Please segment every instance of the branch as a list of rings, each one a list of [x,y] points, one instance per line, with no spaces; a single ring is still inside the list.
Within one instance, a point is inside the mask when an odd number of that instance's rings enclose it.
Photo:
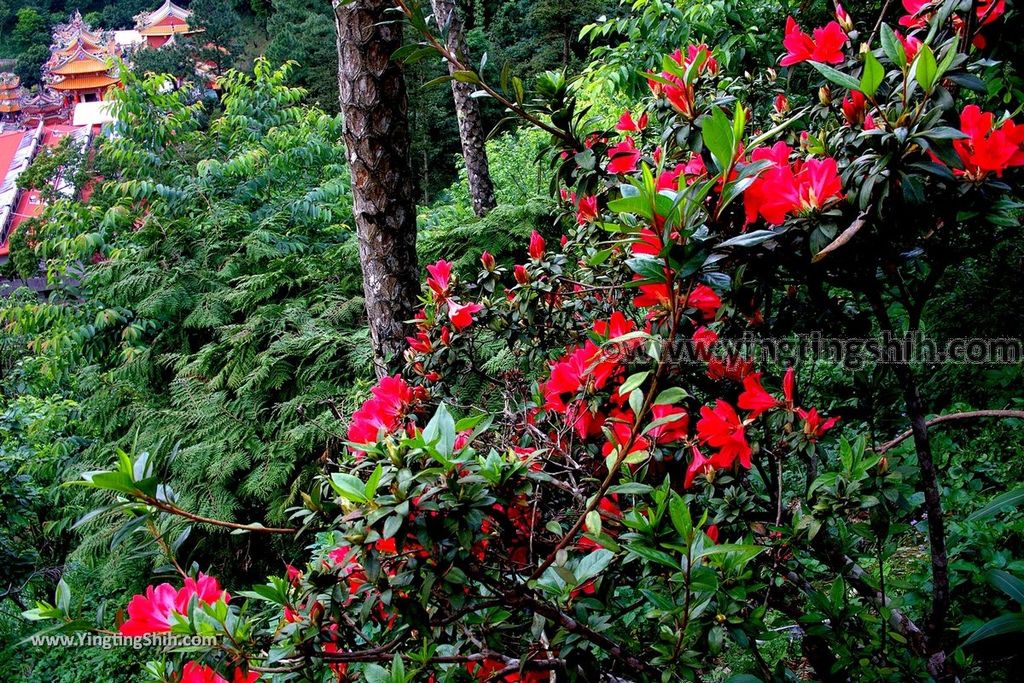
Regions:
[[[150,496],[138,496],[143,502],[164,512],[182,517],[192,521],[235,530],[274,534],[296,534],[300,529],[292,528],[280,528],[268,527],[257,524],[242,524],[201,516],[185,510],[165,501],[162,501]]]
[[[926,424],[928,428],[942,423],[949,422],[991,417],[1000,418],[1011,418],[1024,419],[1024,410],[999,409],[960,412],[942,415],[927,421]],[[874,451],[880,455],[913,436],[913,430],[907,430],[892,440],[881,445]]]

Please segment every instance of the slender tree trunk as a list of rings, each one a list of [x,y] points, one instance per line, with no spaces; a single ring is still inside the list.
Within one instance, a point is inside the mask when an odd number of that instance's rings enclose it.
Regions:
[[[413,317],[419,293],[419,277],[416,250],[416,218],[413,175],[411,169],[406,87],[402,66],[390,57],[402,44],[402,26],[388,10],[394,6],[387,0],[357,0],[343,4],[335,0],[335,15],[337,32],[339,100],[344,121],[343,132],[351,174],[354,213],[363,278],[365,302],[377,376],[383,376],[404,350],[407,322]]]
[[[451,85],[458,121],[462,151],[465,162],[474,212],[478,216],[483,216],[496,206],[495,192],[490,176],[485,144],[485,136],[479,103],[472,95],[475,90],[473,85],[452,79]],[[453,0],[431,0],[434,15],[440,28],[447,28],[447,48],[464,63],[468,63],[469,55],[462,24]],[[454,74],[457,68],[449,62],[449,73]]]

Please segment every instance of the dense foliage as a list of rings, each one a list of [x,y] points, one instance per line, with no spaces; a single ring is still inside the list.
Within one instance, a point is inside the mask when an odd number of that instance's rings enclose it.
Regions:
[[[862,347],[838,363],[770,344],[818,331],[846,340],[1019,335],[1024,306],[1008,295],[1020,281],[1020,181],[1024,147],[1016,73],[994,38],[1014,16],[1001,2],[910,2],[869,13],[811,11],[788,18],[772,3],[662,3],[633,3],[582,31],[599,45],[579,80],[551,70],[526,81],[476,60],[458,73],[512,116],[532,124],[488,145],[501,206],[480,221],[473,218],[464,182],[442,192],[421,213],[422,304],[394,374],[371,382],[338,119],[306,105],[284,69],[257,60],[252,75],[229,71],[220,102],[135,77],[115,96],[119,132],[95,149],[88,201],[58,200],[20,237],[46,265],[55,291],[46,302],[21,292],[0,307],[4,336],[0,508],[11,521],[1,538],[8,595],[46,633],[205,635],[217,646],[150,653],[138,679],[155,681],[664,680],[1013,680],[1024,623],[1021,467],[1008,456],[1022,445],[1021,362],[974,365],[896,357],[881,363]],[[420,5],[401,3],[414,38],[404,57],[429,63],[433,25]],[[539,2],[529,10],[565,29],[570,20]],[[86,164],[69,151],[35,171]],[[77,569],[40,573],[69,557]]]

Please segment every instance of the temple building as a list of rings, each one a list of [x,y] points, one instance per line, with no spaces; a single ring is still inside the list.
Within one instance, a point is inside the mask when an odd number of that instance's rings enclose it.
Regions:
[[[0,73],[0,121],[9,120],[13,120],[20,117],[23,106],[23,91],[20,85],[20,79],[12,73],[6,72]]]
[[[43,68],[43,79],[49,88],[63,95],[66,101],[71,104],[101,100],[107,89],[120,83],[112,60],[120,54],[116,43],[105,39],[100,33],[94,32],[82,19],[80,13],[76,11],[68,23],[56,27],[53,34],[54,42],[51,46],[51,56]]]
[[[166,0],[157,10],[140,14],[136,18],[136,29],[145,40],[148,47],[157,48],[162,46],[173,39],[177,35],[188,35],[196,32],[188,25],[188,20],[191,15],[190,11],[176,5],[170,0]]]

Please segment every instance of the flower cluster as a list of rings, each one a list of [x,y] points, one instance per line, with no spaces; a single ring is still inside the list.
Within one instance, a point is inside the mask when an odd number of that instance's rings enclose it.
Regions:
[[[196,579],[187,577],[182,588],[178,589],[168,583],[147,587],[144,595],[135,595],[129,603],[127,609],[129,618],[120,625],[119,630],[123,636],[140,636],[171,631],[175,616],[186,617],[191,599],[195,596],[200,604],[210,605],[221,600],[226,602],[231,599],[226,591],[221,590],[216,578],[200,573]]]
[[[820,210],[833,201],[842,197],[842,184],[834,158],[819,159],[811,158],[789,162],[793,150],[784,142],[779,142],[770,148],[755,149],[751,155],[751,162],[767,161],[771,164],[764,170],[744,193],[744,200],[747,223],[752,223],[760,216],[770,224],[777,225],[783,223],[787,216]]]
[[[1000,176],[1010,167],[1024,166],[1024,125],[1019,126],[1009,119],[995,126],[993,113],[984,112],[976,105],[967,105],[960,114],[960,127],[966,138],[953,140],[953,146],[963,164],[963,170],[957,169],[956,173],[970,180],[981,180],[990,174]]]

